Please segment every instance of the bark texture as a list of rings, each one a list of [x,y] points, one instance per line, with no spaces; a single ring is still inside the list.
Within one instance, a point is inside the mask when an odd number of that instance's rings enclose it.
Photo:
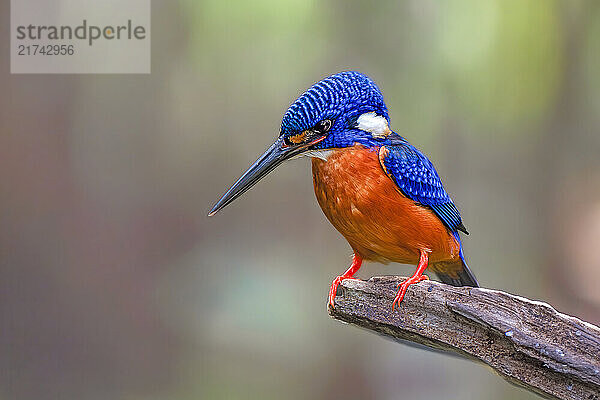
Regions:
[[[410,287],[400,307],[392,311],[391,305],[396,293],[396,285],[406,279],[399,277],[374,277],[367,281],[345,279],[339,287],[334,308],[329,307],[329,313],[333,318],[359,326],[400,341],[407,341],[439,350],[455,353],[486,364],[510,382],[550,399],[600,400],[600,329],[596,326],[559,312],[548,304],[499,291],[482,288],[455,287],[432,281],[425,281]]]

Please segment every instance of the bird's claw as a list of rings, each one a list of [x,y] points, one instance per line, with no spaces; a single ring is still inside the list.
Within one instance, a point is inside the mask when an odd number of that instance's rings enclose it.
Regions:
[[[409,286],[416,283],[420,282],[424,280],[429,280],[429,277],[426,275],[422,275],[416,276],[411,277],[403,282],[399,283],[397,286],[399,289],[397,294],[392,304],[392,311],[397,303],[398,308],[403,299]]]
[[[329,293],[328,302],[329,306],[332,308],[336,307],[335,306],[334,301],[335,303],[335,298],[337,294],[337,289],[343,280],[349,279],[358,280],[357,278],[345,276],[341,275],[342,276],[337,276],[332,282]]]

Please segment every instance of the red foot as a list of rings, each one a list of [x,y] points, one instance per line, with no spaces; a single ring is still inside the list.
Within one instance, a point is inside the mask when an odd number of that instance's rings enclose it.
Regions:
[[[334,305],[334,301],[337,294],[337,289],[340,283],[344,280],[350,279],[354,280],[358,280],[357,278],[351,277],[346,277],[343,275],[336,277],[333,281],[330,288],[329,295],[329,301],[328,299],[329,304],[333,309]]]
[[[399,307],[403,299],[409,286],[418,282],[429,279],[427,275],[423,275],[424,270],[428,267],[428,254],[421,250],[420,255],[419,263],[415,272],[410,278],[403,282],[398,285],[399,290],[392,304],[392,311],[396,303]]]
[[[348,279],[357,279],[352,277],[359,269],[362,263],[362,259],[356,252],[353,256],[353,260],[351,265],[349,269],[342,275],[335,278],[332,283],[330,288],[328,300],[328,304],[334,309],[334,301],[337,294],[337,289],[339,285],[343,280]]]

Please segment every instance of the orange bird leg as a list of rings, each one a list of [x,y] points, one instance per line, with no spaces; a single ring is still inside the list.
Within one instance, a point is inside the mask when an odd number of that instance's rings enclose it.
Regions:
[[[409,286],[415,283],[417,283],[423,280],[429,280],[428,276],[422,274],[428,266],[428,253],[420,249],[420,257],[418,265],[416,270],[412,276],[403,282],[398,285],[399,290],[392,304],[392,310],[394,309],[394,305],[396,304],[400,305]]]
[[[357,279],[352,276],[358,271],[361,266],[362,262],[362,258],[356,253],[354,253],[352,263],[350,267],[345,271],[343,275],[336,277],[333,281],[330,288],[329,295],[329,301],[328,299],[329,305],[333,308],[334,306],[334,301],[337,293],[337,289],[339,285],[343,280],[348,279]]]

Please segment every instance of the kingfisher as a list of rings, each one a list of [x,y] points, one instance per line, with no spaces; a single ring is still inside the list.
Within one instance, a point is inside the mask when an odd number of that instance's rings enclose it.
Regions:
[[[398,292],[391,306],[400,305],[409,286],[430,278],[423,274],[427,267],[434,272],[442,282],[450,285],[478,287],[477,280],[466,264],[459,232],[468,234],[458,209],[446,191],[433,164],[424,154],[391,128],[388,110],[381,91],[372,79],[359,72],[345,71],[330,76],[314,84],[294,101],[284,114],[279,135],[275,141],[220,199],[208,213],[212,216],[236,199],[284,161],[300,156],[311,157],[314,191],[318,202],[326,217],[348,242],[353,251],[352,263],[344,273],[333,280],[329,291],[328,304],[334,308],[338,285],[345,279],[353,279],[364,260],[387,264],[391,262],[417,265],[412,276],[398,285]]]

